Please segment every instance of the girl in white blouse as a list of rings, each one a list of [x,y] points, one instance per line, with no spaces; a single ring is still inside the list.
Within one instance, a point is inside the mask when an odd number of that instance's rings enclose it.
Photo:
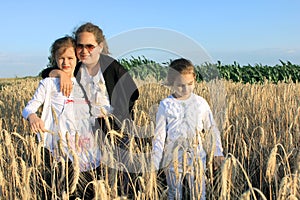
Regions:
[[[205,169],[207,152],[204,149],[201,135],[209,132],[213,133],[215,148],[212,149],[214,153],[214,160],[215,166],[219,166],[223,159],[223,151],[220,137],[220,133],[215,123],[210,107],[205,99],[193,93],[195,82],[196,73],[193,64],[188,60],[181,58],[171,62],[168,73],[167,82],[173,88],[174,93],[161,101],[156,116],[156,125],[155,134],[153,142],[153,159],[154,165],[157,170],[163,167],[166,176],[168,187],[168,199],[182,199],[182,189],[184,176],[188,180],[191,198],[200,199],[205,199],[205,179],[204,170],[202,170],[202,177],[196,177],[198,173],[194,173],[201,168],[198,163],[202,163],[202,167]],[[201,184],[199,186],[199,179]]]
[[[67,36],[58,39],[54,42],[51,48],[51,56],[54,60],[55,65],[70,77],[73,83],[73,88],[69,96],[64,96],[60,88],[60,82],[59,78],[46,78],[40,81],[39,85],[32,98],[27,104],[22,113],[23,117],[29,121],[32,131],[38,134],[40,141],[44,143],[44,148],[51,153],[54,159],[58,162],[62,158],[67,162],[72,163],[72,169],[80,171],[79,184],[80,182],[80,189],[77,189],[78,197],[83,198],[84,189],[88,182],[93,181],[93,177],[88,174],[92,174],[94,170],[98,171],[100,164],[100,160],[101,154],[97,139],[94,134],[92,128],[95,119],[92,115],[88,101],[84,92],[73,74],[77,63],[77,59],[75,53],[75,40],[71,37]],[[40,118],[36,113],[43,104],[42,116]],[[85,193],[92,195],[85,198],[92,198],[94,192],[89,190]],[[47,181],[49,185],[52,183]]]

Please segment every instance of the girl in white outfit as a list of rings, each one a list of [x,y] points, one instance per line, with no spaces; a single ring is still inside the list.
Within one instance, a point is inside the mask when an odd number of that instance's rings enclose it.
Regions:
[[[100,166],[100,149],[92,130],[92,126],[95,120],[91,115],[91,110],[83,90],[73,75],[74,70],[77,63],[77,59],[75,55],[75,42],[73,38],[66,36],[55,41],[52,46],[51,50],[52,58],[55,60],[58,67],[69,75],[73,83],[73,88],[69,96],[64,96],[60,90],[60,82],[59,78],[46,78],[40,81],[39,85],[34,94],[34,95],[23,110],[22,114],[24,118],[29,120],[32,131],[38,133],[38,138],[44,142],[44,147],[50,151],[54,159],[58,161],[62,158],[67,162],[78,164],[80,172],[87,172],[95,169]],[[36,113],[42,104],[43,108],[41,118],[38,117]],[[76,155],[76,160],[74,155]]]
[[[200,161],[205,170],[207,152],[203,148],[201,134],[210,131],[214,134],[213,139],[215,140],[214,159],[215,165],[219,164],[224,159],[222,151],[223,151],[220,137],[220,133],[215,123],[210,107],[205,99],[193,93],[195,85],[195,70],[193,64],[188,60],[182,58],[172,61],[169,68],[167,82],[172,88],[174,93],[161,101],[158,110],[156,117],[156,125],[155,134],[153,142],[153,157],[154,165],[156,169],[164,168],[168,186],[168,199],[183,199],[182,191],[184,175],[189,185],[189,191],[191,199],[205,199],[205,179],[204,170],[202,170],[202,177],[195,177],[195,171],[200,168],[196,163]],[[195,182],[201,178],[201,186]]]

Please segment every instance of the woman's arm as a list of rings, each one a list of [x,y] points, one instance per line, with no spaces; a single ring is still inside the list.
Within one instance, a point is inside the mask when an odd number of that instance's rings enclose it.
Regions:
[[[56,67],[51,67],[44,69],[41,74],[41,75],[43,79],[49,77],[56,77],[60,78],[60,90],[63,94],[65,96],[69,96],[71,92],[73,85],[71,79],[65,72],[61,70]]]

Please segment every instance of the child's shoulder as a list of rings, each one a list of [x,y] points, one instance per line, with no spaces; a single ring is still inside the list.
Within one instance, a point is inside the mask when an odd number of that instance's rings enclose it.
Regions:
[[[40,82],[44,83],[51,82],[55,82],[59,81],[59,78],[53,77],[47,77],[45,78],[40,80]]]
[[[170,95],[164,98],[159,101],[159,106],[162,107],[171,107],[169,106],[174,104],[174,99],[172,95]]]
[[[45,86],[48,85],[54,85],[52,84],[56,85],[59,84],[60,81],[59,78],[53,77],[48,77],[46,78],[45,78],[41,80],[40,79],[40,84],[45,85]]]
[[[192,93],[192,94],[191,98],[195,98],[193,99],[200,102],[207,102],[207,100],[203,97],[199,95]]]
[[[193,102],[198,105],[199,109],[201,107],[202,109],[205,108],[209,109],[210,107],[207,100],[203,97],[196,94],[193,94],[193,98],[195,99],[192,99]]]
[[[171,95],[170,95],[166,97],[161,100],[160,103],[163,104],[165,103],[174,101],[174,97]]]

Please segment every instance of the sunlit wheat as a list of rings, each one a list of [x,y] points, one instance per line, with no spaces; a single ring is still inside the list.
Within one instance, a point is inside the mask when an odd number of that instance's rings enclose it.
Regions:
[[[195,188],[196,193],[201,193],[202,179],[204,174],[206,182],[206,193],[207,199],[283,199],[300,199],[300,152],[300,83],[282,83],[246,84],[220,80],[196,83],[195,93],[204,97],[211,106],[217,125],[221,132],[221,139],[225,155],[229,155],[220,170],[214,171],[213,164],[214,136],[207,132],[205,136],[200,132],[202,143],[208,154],[206,166],[202,166],[200,160],[194,160]],[[75,137],[75,151],[69,151],[73,158],[74,170],[72,178],[67,176],[68,166],[64,165],[63,159],[51,161],[51,178],[59,184],[49,186],[43,176],[45,154],[43,146],[44,134],[39,135],[42,141],[38,142],[36,134],[31,133],[28,121],[22,118],[21,111],[33,94],[39,82],[39,78],[17,79],[10,82],[1,83],[0,94],[0,199],[41,199],[41,194],[45,194],[47,190],[52,190],[52,199],[65,199],[80,183],[78,161],[75,152],[78,147],[78,133]],[[151,151],[151,140],[154,136],[155,116],[159,101],[170,94],[170,89],[159,82],[152,84],[146,83],[141,80],[136,80],[140,88],[141,95],[135,106],[135,120],[122,123],[120,131],[116,131],[108,126],[110,131],[106,133],[103,142],[98,137],[101,146],[103,163],[103,177],[88,183],[95,186],[98,199],[121,199],[130,198],[123,195],[118,196],[118,189],[123,174],[129,175],[129,184],[133,189],[134,199],[165,199],[167,195],[167,188],[161,180],[162,174],[152,170],[148,155]],[[117,145],[126,134],[129,139],[123,154],[119,155],[127,162],[123,163],[116,160]],[[172,158],[176,176],[179,176],[178,149],[174,149]],[[193,169],[187,167],[187,155],[183,153],[184,169],[185,173]],[[59,164],[62,168],[60,177],[55,177]],[[60,130],[47,130],[51,134],[61,134]],[[110,173],[113,167],[120,169],[117,173]],[[128,169],[140,172],[132,176]],[[70,185],[66,188],[61,185],[68,180]],[[149,141],[146,142],[135,136],[142,136]],[[63,144],[59,142],[59,148],[62,152]],[[106,118],[107,126],[110,119]],[[37,113],[41,115],[41,109]],[[101,134],[96,133],[96,137]]]

